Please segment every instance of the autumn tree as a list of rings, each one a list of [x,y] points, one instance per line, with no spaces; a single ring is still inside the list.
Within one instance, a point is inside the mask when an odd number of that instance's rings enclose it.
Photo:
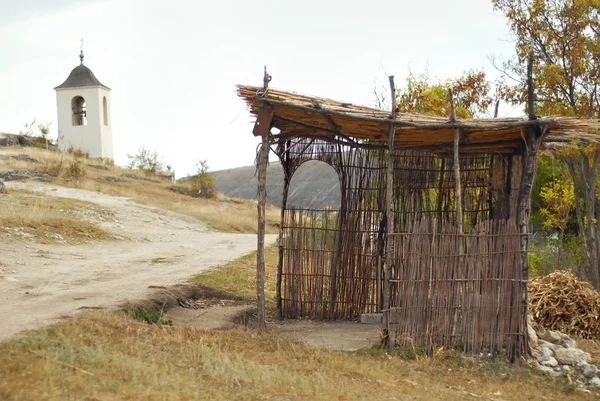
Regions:
[[[563,250],[564,234],[569,219],[569,215],[574,202],[574,189],[572,181],[567,176],[563,178],[551,181],[541,188],[540,195],[544,202],[544,206],[540,208],[540,213],[543,218],[543,227],[550,229],[556,229],[559,231],[558,260],[558,267],[562,269]]]
[[[488,111],[494,100],[490,94],[490,83],[487,79],[485,73],[481,71],[467,71],[462,77],[444,80],[434,80],[427,73],[417,76],[409,74],[405,84],[398,89],[396,101],[400,112],[410,112],[443,116],[449,116],[451,107],[448,92],[450,88],[453,93],[457,118],[472,118],[476,116],[483,115]]]
[[[600,0],[492,0],[495,9],[502,12],[507,18],[516,44],[516,56],[499,67],[504,71],[506,79],[498,85],[503,99],[514,104],[524,104],[526,91],[525,66],[528,54],[532,52],[536,61],[533,71],[535,87],[535,113],[539,115],[565,115],[591,118],[600,116],[600,95],[598,86],[600,82]],[[564,158],[574,186],[574,200],[578,223],[588,262],[588,276],[594,286],[600,289],[600,203],[597,191],[598,172],[600,165],[600,147],[587,143],[580,143],[576,151],[567,152]]]

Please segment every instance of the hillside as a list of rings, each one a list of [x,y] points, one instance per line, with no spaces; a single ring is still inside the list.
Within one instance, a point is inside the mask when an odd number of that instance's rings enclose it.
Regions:
[[[292,179],[289,192],[288,205],[293,206],[318,209],[327,207],[338,208],[340,203],[340,193],[338,176],[332,168],[324,163],[316,161],[311,161],[301,166]],[[227,196],[256,199],[257,187],[257,178],[255,174],[255,165],[218,171],[211,173],[215,180],[214,183],[217,190]],[[268,201],[277,206],[281,205],[283,184],[283,170],[279,162],[270,162],[267,173],[267,191]]]

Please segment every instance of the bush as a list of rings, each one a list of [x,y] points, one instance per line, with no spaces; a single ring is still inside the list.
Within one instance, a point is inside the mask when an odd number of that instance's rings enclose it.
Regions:
[[[154,174],[160,171],[164,168],[164,164],[162,159],[156,151],[152,151],[148,150],[144,147],[140,147],[135,155],[127,155],[129,162],[127,167],[132,170],[137,170],[142,172]]]
[[[213,183],[214,179],[208,172],[208,166],[206,161],[202,160],[197,163],[196,168],[197,173],[190,177],[190,185],[192,186],[193,190],[197,192],[201,197],[210,198],[214,197],[216,194]]]
[[[71,179],[77,182],[81,180],[86,177],[87,172],[85,164],[81,158],[74,158],[69,164],[67,171],[67,178]]]
[[[44,168],[44,172],[53,177],[60,177],[63,173],[65,166],[64,154],[61,154],[60,158],[56,160],[50,160],[45,162]]]

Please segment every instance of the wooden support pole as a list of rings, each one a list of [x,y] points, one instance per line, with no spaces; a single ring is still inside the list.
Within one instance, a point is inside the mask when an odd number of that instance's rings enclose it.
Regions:
[[[461,188],[460,165],[459,151],[460,129],[458,128],[454,128],[453,157],[453,165],[455,184],[455,196],[457,219],[457,227],[460,234],[464,234],[463,227],[462,195]],[[450,102],[451,106],[451,114],[450,118],[452,123],[456,123],[456,117],[455,108],[452,90],[449,89]]]
[[[466,249],[466,245],[463,237],[464,231],[463,224],[462,195],[460,171],[459,145],[460,139],[460,128],[454,128],[453,151],[453,172],[455,184],[456,223],[457,229],[460,236],[459,241],[458,257],[457,270],[454,272],[455,278],[462,279],[466,276],[463,266],[464,256]],[[454,312],[452,327],[452,338],[456,338],[459,322],[459,310],[457,307]],[[448,89],[451,109],[450,116],[451,123],[456,123],[456,114],[452,89]],[[456,284],[454,299],[459,299],[462,291],[465,291],[461,281]]]
[[[281,159],[281,163],[284,171],[284,182],[282,194],[281,211],[281,217],[279,231],[279,245],[278,243],[279,250],[277,271],[276,292],[276,296],[277,320],[283,320],[282,289],[283,263],[284,255],[284,232],[285,216],[291,178],[290,163],[290,154],[291,142],[287,140],[286,149]]]
[[[529,274],[528,259],[528,239],[529,226],[531,202],[531,193],[536,172],[537,162],[537,151],[542,139],[544,130],[539,126],[533,125],[528,127],[525,133],[525,138],[522,173],[517,202],[517,223],[521,237],[521,263],[522,275],[521,280],[527,282]],[[516,332],[520,334],[515,347],[510,356],[514,362],[518,357],[529,354],[527,331],[528,301],[527,286],[524,285],[517,299],[519,303],[521,315],[519,320],[515,325]],[[527,78],[528,96],[527,103],[529,120],[536,120],[534,109],[534,92],[532,72],[533,68],[533,53],[530,52],[527,69]]]
[[[257,264],[256,279],[257,301],[257,321],[258,329],[262,331],[266,328],[265,306],[264,283],[265,262],[264,253],[264,245],[266,224],[265,219],[265,210],[267,193],[266,190],[266,173],[268,161],[269,145],[269,129],[267,127],[261,131],[262,141],[257,160],[258,180],[258,197],[257,210],[258,214],[257,243]],[[269,82],[271,78],[268,74],[265,65],[263,83],[264,83],[262,96],[266,96]]]
[[[393,204],[394,166],[394,144],[396,128],[395,122],[397,114],[396,91],[395,87],[394,76],[389,77],[391,96],[391,120],[388,138],[388,158],[385,200],[386,214],[386,248],[384,265],[383,298],[383,336],[382,340],[383,344],[389,346],[393,345],[389,337],[389,317],[391,302],[391,287],[393,254],[393,242],[388,234],[393,233],[394,229],[394,221],[392,208]]]

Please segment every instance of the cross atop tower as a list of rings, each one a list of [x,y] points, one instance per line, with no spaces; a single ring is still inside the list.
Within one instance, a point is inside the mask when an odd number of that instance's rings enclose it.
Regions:
[[[84,55],[83,51],[83,47],[84,41],[82,37],[80,40],[80,53],[79,57],[81,62],[81,65],[83,65]]]

